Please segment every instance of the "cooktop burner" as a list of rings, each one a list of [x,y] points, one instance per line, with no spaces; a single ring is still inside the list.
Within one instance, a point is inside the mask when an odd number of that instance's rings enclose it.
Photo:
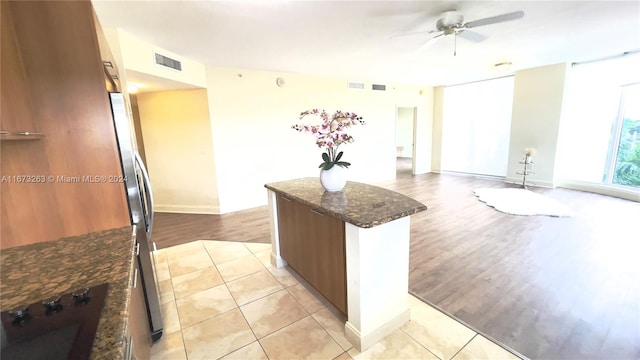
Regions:
[[[107,283],[89,288],[80,289],[64,295],[58,295],[30,305],[2,312],[0,316],[2,324],[1,333],[1,360],[73,359],[82,360],[89,358],[108,287]]]

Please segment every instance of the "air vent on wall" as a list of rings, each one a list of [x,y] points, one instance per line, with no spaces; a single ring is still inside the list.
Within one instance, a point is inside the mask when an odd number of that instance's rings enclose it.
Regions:
[[[361,83],[349,82],[348,85],[349,88],[356,89],[364,89],[364,83]]]
[[[159,65],[167,67],[175,70],[180,71],[182,70],[181,63],[180,61],[173,59],[157,53],[154,53],[155,57],[155,63]]]
[[[372,90],[378,90],[385,91],[386,89],[386,85],[374,84],[372,84]]]

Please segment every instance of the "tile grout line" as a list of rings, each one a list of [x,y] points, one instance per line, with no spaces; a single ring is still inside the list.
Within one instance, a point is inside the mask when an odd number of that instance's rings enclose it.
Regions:
[[[248,346],[255,342],[259,345],[268,360],[269,358],[267,353],[251,325],[245,315],[237,301],[237,300],[233,295],[228,285],[229,282],[238,280],[254,274],[260,271],[249,274],[237,279],[232,280],[228,282],[222,276],[222,274],[220,274],[224,284],[232,298],[237,308],[240,312],[247,325],[251,331],[255,339],[254,341],[244,346],[234,350],[222,356],[223,357]],[[264,265],[247,246],[243,243],[244,246],[249,252],[267,271],[283,288],[282,290],[285,290],[284,286],[278,279],[273,276]],[[220,273],[218,269],[217,270],[217,265],[205,245],[205,250],[207,253],[217,271]],[[249,302],[243,306],[254,302],[281,291],[281,290],[264,296]],[[280,330],[278,329],[262,337],[263,338],[267,336]]]
[[[226,288],[234,302],[236,307],[243,317],[247,325],[256,339],[255,341],[258,341],[258,339],[239,306],[236,300],[228,287],[227,282],[222,276],[217,267],[216,263],[207,249],[202,242],[202,240],[198,240],[202,245],[205,252],[211,261],[213,266],[219,274]],[[182,323],[180,319],[180,313],[177,309],[177,299],[174,292],[174,301],[176,305],[176,313],[177,313],[180,326],[180,331],[183,342],[183,348],[185,355],[186,359],[188,360],[188,356]],[[234,310],[234,309],[231,309],[206,319],[201,320],[186,327],[194,326],[203,322]],[[221,357],[226,356],[240,349],[249,345],[254,342],[252,342],[242,347],[228,353],[221,356]],[[200,271],[203,269],[199,269],[192,272]],[[173,283],[171,280],[172,289],[173,291]],[[170,274],[170,279],[172,279],[171,272]]]
[[[259,260],[254,252],[247,248],[247,249],[269,274],[282,288],[282,289],[249,302],[243,306],[254,302],[281,291],[285,290],[303,310],[307,314],[302,318],[297,320],[292,323],[275,330],[264,336],[264,338],[309,317],[326,333],[333,342],[337,344],[339,348],[343,350],[338,356],[340,356],[344,353],[348,354],[348,350],[344,350],[331,335],[326,328],[313,317],[314,314],[326,308],[324,305],[318,310],[311,312],[287,289],[296,285],[287,287],[271,273],[265,265]],[[245,322],[251,331],[261,348],[265,355],[269,358],[263,346],[242,311],[241,307],[231,293],[228,284],[232,282],[254,274],[262,270],[258,271],[241,277],[240,278],[227,281],[221,276],[223,282],[230,294],[235,304],[235,308],[239,310],[242,315]],[[181,336],[183,344],[183,352],[188,360],[188,356],[181,318],[177,308],[177,299],[175,295],[173,284],[173,277],[169,268],[169,278],[173,297],[173,301],[176,307]],[[216,264],[208,250],[203,243],[203,248],[218,273],[219,271]],[[223,355],[226,356],[251,344],[252,342],[240,348]],[[189,325],[188,327],[194,326],[208,319],[206,319]],[[297,284],[303,285],[304,290],[309,291],[307,288],[296,279]],[[212,317],[218,316],[233,310],[232,309]],[[167,267],[169,267],[168,255],[167,257]],[[201,271],[201,268],[191,272]],[[309,294],[315,298],[315,294]],[[198,241],[202,243],[199,239]]]
[[[269,274],[282,288],[277,291],[253,300],[243,305],[247,305],[260,300],[286,289],[288,295],[292,297],[295,301],[304,311],[307,315],[301,319],[299,319],[290,324],[286,325],[267,334],[261,338],[265,338],[287,327],[297,323],[307,317],[312,317],[315,323],[328,335],[330,339],[338,345],[343,351],[335,357],[338,357],[346,353],[350,358],[351,356],[348,352],[351,348],[347,350],[343,349],[335,338],[329,332],[313,315],[327,308],[326,304],[322,304],[321,308],[313,312],[307,309],[289,290],[289,288],[299,284],[316,299],[314,294],[296,278],[296,284],[288,287],[277,278],[261,260],[257,257],[256,253],[252,252],[243,242],[244,247],[262,266]],[[264,354],[269,358],[262,344],[241,309],[241,307],[231,293],[228,283],[242,279],[262,271],[261,270],[245,275],[237,279],[227,281],[221,276],[224,285],[234,301],[236,307],[241,313],[245,321],[255,338],[254,342],[258,342]],[[177,310],[177,299],[174,292],[173,300],[176,306],[176,310],[178,317],[183,344],[184,355],[188,357],[186,350],[186,344],[184,340],[184,334],[180,314]],[[198,240],[202,245],[203,248],[215,269],[219,274],[218,265],[213,259],[212,255],[204,244],[204,240]],[[405,331],[401,329],[400,330],[406,335],[419,344],[420,346],[439,359],[441,358],[436,355],[424,345]],[[466,326],[465,324],[436,308],[416,297],[422,303],[442,313],[460,324]],[[479,333],[475,332],[474,336],[461,347],[450,359],[454,359],[472,340],[476,338]],[[168,254],[165,254],[170,277],[169,277],[172,293],[174,290],[173,283],[168,258]],[[226,356],[252,344],[252,342],[221,356]],[[232,308],[224,313],[233,310]],[[191,326],[197,323],[189,325]],[[497,344],[499,347],[503,347]],[[198,269],[198,271],[203,269]],[[223,314],[222,313],[215,316]]]
[[[251,330],[253,334],[256,339],[255,342],[259,345],[262,350],[263,354],[269,359],[269,357],[260,340],[246,318],[246,317],[239,305],[238,308],[240,311],[247,324]],[[250,249],[243,242],[243,246],[258,260],[264,268],[264,266]],[[260,298],[261,299],[267,296],[272,295],[270,294]],[[274,278],[275,280],[282,285],[278,280]],[[268,273],[272,276],[273,276],[270,272]],[[253,301],[255,301],[260,300],[258,299],[257,299]],[[268,334],[264,336],[268,336]],[[248,304],[252,302],[247,303]],[[225,283],[226,285],[226,280]],[[284,285],[283,288],[284,290]]]
[[[229,287],[228,283],[222,275],[222,273],[218,270],[218,266],[209,251],[205,245],[205,251],[211,260],[214,266],[218,272],[226,288],[234,302],[238,310],[242,316],[253,335],[256,340],[254,341],[258,341],[258,338],[255,333],[253,329],[250,325],[237,300],[233,295]],[[231,353],[238,350],[240,349],[233,350]],[[238,280],[237,278],[232,281]],[[245,277],[241,277],[240,279]],[[225,356],[229,354],[225,354]]]
[[[452,360],[468,345],[480,334],[476,332],[476,334],[455,353],[453,355],[450,359],[444,359],[447,360]]]
[[[174,301],[180,327],[180,331],[183,343],[183,347],[186,358],[188,360],[188,353],[186,347],[186,342],[184,336],[184,332],[185,326],[183,328],[180,314],[177,303],[178,298],[176,297],[174,292]],[[201,240],[196,240],[201,243],[204,251],[209,258],[213,266],[219,274],[220,273],[216,265],[208,251],[204,245]],[[234,309],[229,310],[224,312],[216,315],[210,318],[201,320],[189,325],[186,328],[199,324],[205,321],[233,310]],[[170,271],[169,271],[172,288],[173,292],[173,277]],[[199,269],[182,275],[186,275],[195,272],[204,270],[200,268]],[[240,309],[235,300],[236,299],[231,296],[236,304],[236,308]],[[226,283],[222,275],[220,276],[226,287]],[[168,254],[167,256],[167,265],[169,268]],[[227,290],[231,295],[231,293],[227,286]],[[185,298],[192,295],[192,294],[185,296]]]
[[[401,328],[403,327],[397,328],[406,335],[413,340],[419,345],[430,353],[438,359],[441,360],[449,360],[447,359],[443,359],[435,354],[420,341],[412,336],[408,333]]]
[[[164,262],[166,262],[167,271],[169,272],[169,278],[162,281],[169,281],[171,288],[171,292],[173,296],[173,301],[176,306],[176,314],[177,312],[177,304],[173,284],[172,278],[169,266],[168,256],[165,249],[158,249],[151,255],[155,258],[152,260],[156,261],[156,255],[160,255],[160,254],[164,255]],[[188,360],[188,357],[185,344],[184,337],[181,324],[180,325],[180,337],[182,341],[182,351],[184,354],[186,359]],[[162,335],[165,341],[166,337],[175,334],[173,333],[167,334],[165,330]],[[162,307],[167,303],[162,303],[161,299],[160,307],[162,313]],[[152,344],[151,353],[153,353],[153,342]],[[158,291],[160,292],[159,284],[158,286]],[[178,321],[179,319],[179,313],[178,315]]]
[[[409,294],[430,307],[446,316],[462,325],[466,327],[477,334],[482,336],[488,340],[492,343],[501,348],[507,352],[522,360],[528,360],[528,358],[511,348],[500,342],[495,340],[491,337],[477,330],[463,321],[457,318],[428,301],[421,296],[415,294],[409,289]]]
[[[343,353],[346,352],[343,348],[337,341],[335,338],[333,338],[327,329],[311,314],[308,316],[311,317],[315,322],[329,337],[343,352]],[[314,314],[320,311],[322,311],[323,310],[319,310],[314,313]],[[341,355],[342,353],[340,355],[339,353],[336,357]]]
[[[266,297],[272,295],[281,291],[286,291],[289,296],[300,306],[307,315],[306,316],[291,323],[281,327],[265,335],[261,338],[257,338],[254,331],[254,336],[256,336],[257,341],[262,348],[264,353],[268,356],[260,341],[260,340],[300,321],[306,319],[304,318],[310,317],[329,337],[343,352],[337,355],[337,357],[348,351],[344,350],[333,336],[329,332],[324,326],[317,321],[313,315],[314,314],[326,308],[324,305],[318,311],[312,312],[305,308],[303,304],[288,290],[289,287],[293,287],[294,285],[287,287],[271,273],[265,265],[257,257],[255,253],[244,244],[245,248],[260,262],[274,279],[282,286],[282,290],[264,296],[249,303],[257,301]],[[249,325],[252,331],[253,333],[253,328]],[[245,316],[245,321],[249,322],[248,321]],[[250,303],[244,304],[246,305]]]
[[[180,335],[182,342],[182,349],[186,359],[188,360],[188,357],[182,324],[180,319],[180,315],[178,311],[177,302],[177,297],[176,299],[173,283],[173,275],[172,277],[169,261],[168,251],[165,251],[165,259],[167,268],[169,272],[169,282],[171,286],[171,289],[173,297],[173,302],[175,306],[175,310],[178,318],[178,322],[180,326]],[[164,334],[166,340],[166,336],[174,334],[175,333],[169,334]],[[161,306],[165,304],[161,304]]]
[[[256,254],[243,243],[244,247],[253,255],[275,281],[282,286],[282,289],[272,293],[266,295],[242,305],[243,306],[250,304],[282,291],[286,291],[288,295],[292,297],[300,306],[307,314],[307,316],[312,316],[298,301],[295,297],[288,292],[286,287],[270,272],[269,272],[267,267],[257,258]],[[256,340],[260,345],[266,355],[265,350],[260,342],[260,340],[287,327],[302,319],[300,319],[275,330],[267,334],[260,338],[256,335],[253,329],[246,318],[239,305],[238,307],[249,327],[256,338]]]
[[[288,295],[292,297],[297,304],[304,310],[307,315],[306,316],[291,323],[281,327],[269,333],[264,335],[262,338],[258,338],[242,311],[241,306],[236,303],[237,306],[255,337],[257,342],[262,346],[260,340],[300,321],[308,317],[312,318],[313,320],[336,345],[343,351],[335,357],[338,357],[345,353],[351,357],[348,353],[349,350],[353,348],[353,346],[346,350],[345,350],[324,326],[318,322],[318,321],[313,315],[327,308],[323,303],[321,308],[313,312],[309,310],[301,303],[299,299],[294,296],[289,290],[289,288],[296,286],[294,285],[287,287],[274,276],[262,262],[258,258],[254,252],[250,249],[243,243],[244,247],[258,260],[274,279],[282,286],[282,290],[272,293],[251,301],[246,304],[242,305],[243,306],[247,305],[256,301],[260,300],[284,290],[286,291]],[[297,283],[301,285],[304,289],[304,290],[309,292],[312,297],[317,298],[314,294],[309,291],[309,289],[296,278]],[[439,357],[434,354],[428,349],[418,341],[414,339],[419,345],[439,359]],[[234,279],[233,281],[249,276],[256,273],[252,273],[244,276],[238,279]],[[225,285],[229,283],[223,278]],[[212,258],[211,258],[212,262],[217,266]],[[265,354],[267,352],[262,348]],[[233,351],[237,351],[237,349]]]

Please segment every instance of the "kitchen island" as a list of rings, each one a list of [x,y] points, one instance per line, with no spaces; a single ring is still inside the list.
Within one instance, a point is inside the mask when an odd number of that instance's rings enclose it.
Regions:
[[[76,290],[108,283],[108,288],[91,353],[91,359],[124,359],[126,346],[132,285],[134,281],[136,264],[135,255],[135,238],[132,234],[132,226],[131,226],[24,246],[5,249],[0,253],[1,268],[0,283],[0,307],[3,312]]]
[[[410,313],[407,302],[409,257],[410,216],[427,209],[424,204],[394,191],[362,183],[349,182],[341,192],[325,192],[316,177],[265,184],[269,194],[272,248],[271,260],[275,267],[289,265],[340,311],[346,315],[345,334],[348,340],[361,351],[369,347],[408,321]]]

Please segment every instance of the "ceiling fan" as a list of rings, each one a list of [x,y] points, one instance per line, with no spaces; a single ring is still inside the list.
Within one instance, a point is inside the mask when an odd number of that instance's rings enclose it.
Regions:
[[[438,38],[443,36],[454,35],[454,57],[456,54],[456,40],[457,36],[476,42],[484,40],[485,36],[479,33],[471,31],[468,29],[509,21],[519,19],[524,16],[524,11],[516,11],[490,17],[480,19],[468,22],[464,22],[464,17],[462,13],[454,10],[442,13],[440,18],[436,21],[436,28],[432,30],[396,35],[399,36],[422,34],[437,34],[430,38],[425,45]]]

